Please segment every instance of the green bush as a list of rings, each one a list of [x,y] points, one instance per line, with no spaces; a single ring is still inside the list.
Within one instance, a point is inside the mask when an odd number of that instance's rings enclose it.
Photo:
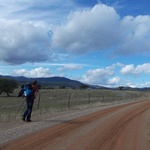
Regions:
[[[18,85],[16,81],[11,79],[1,78],[0,81],[0,94],[3,92],[7,94],[8,97],[10,93],[13,93],[14,89],[18,87]]]

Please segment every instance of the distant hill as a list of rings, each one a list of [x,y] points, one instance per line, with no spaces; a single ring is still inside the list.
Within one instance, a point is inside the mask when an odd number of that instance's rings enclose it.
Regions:
[[[38,84],[40,84],[44,86],[53,87],[61,87],[76,88],[80,88],[82,86],[87,86],[87,85],[78,81],[69,79],[64,77],[58,77],[42,78],[27,78],[23,76],[14,77],[12,76],[4,76],[0,75],[0,78],[4,78],[13,79],[17,81],[18,83],[18,84],[22,85],[20,84],[25,84],[27,82],[32,82],[33,80],[37,80],[38,82]]]
[[[107,89],[116,90],[120,89],[118,87],[110,88],[102,86],[97,85],[93,85],[82,83],[78,81],[69,79],[64,77],[59,77],[55,76],[57,77],[41,78],[27,78],[23,76],[14,77],[12,76],[4,76],[0,75],[0,78],[4,78],[13,79],[17,81],[19,85],[22,85],[26,83],[27,82],[32,82],[33,80],[37,80],[38,82],[38,84],[42,85],[42,87],[54,88],[55,87],[70,88],[74,88],[78,89],[82,87],[85,87],[89,89]],[[150,87],[145,87],[141,88],[135,87],[136,88],[128,87],[123,87],[122,91],[123,90],[128,90],[132,91],[130,90],[145,91],[150,90]]]

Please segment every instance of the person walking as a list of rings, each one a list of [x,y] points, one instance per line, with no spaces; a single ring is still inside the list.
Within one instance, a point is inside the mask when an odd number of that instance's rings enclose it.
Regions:
[[[32,83],[31,85],[31,83],[27,85],[25,92],[26,92],[26,109],[23,114],[22,120],[24,121],[31,122],[31,115],[33,107],[34,101],[36,97],[37,90],[36,86],[37,82],[35,79]]]

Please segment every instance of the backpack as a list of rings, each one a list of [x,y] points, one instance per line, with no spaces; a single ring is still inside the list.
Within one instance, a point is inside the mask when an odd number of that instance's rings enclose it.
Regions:
[[[30,96],[33,92],[32,85],[30,84],[26,85],[28,84],[21,86],[21,89],[18,94],[18,97],[22,97],[20,96],[25,97],[26,97]]]

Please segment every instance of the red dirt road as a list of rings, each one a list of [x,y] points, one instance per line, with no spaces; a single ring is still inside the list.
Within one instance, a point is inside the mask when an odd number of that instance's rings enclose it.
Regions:
[[[13,141],[4,145],[0,147],[0,150],[150,150],[149,131],[150,133],[150,100],[142,101],[129,103],[105,109],[99,111],[76,119],[57,125],[47,128],[43,130],[26,136]]]

